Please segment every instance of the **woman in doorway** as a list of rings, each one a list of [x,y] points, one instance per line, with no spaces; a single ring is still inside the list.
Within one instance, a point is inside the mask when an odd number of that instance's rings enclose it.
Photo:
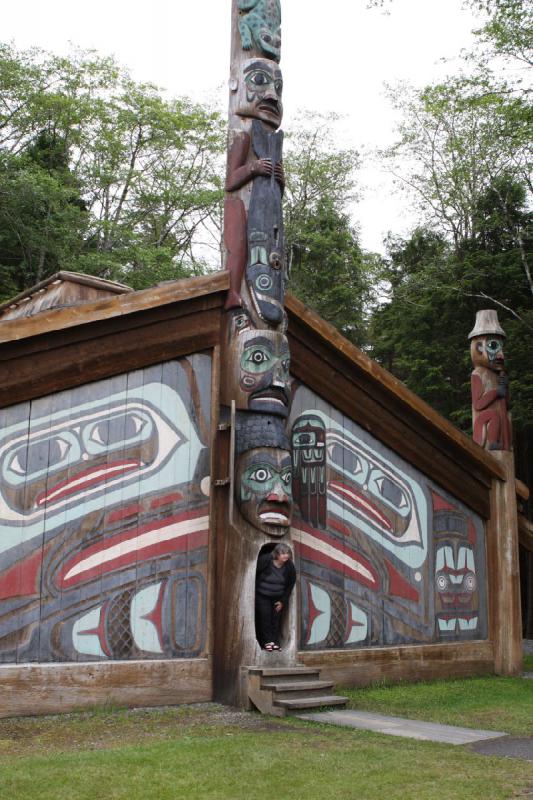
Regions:
[[[258,559],[256,582],[256,621],[257,637],[261,647],[268,652],[281,650],[279,638],[281,615],[283,610],[287,605],[296,580],[296,573],[292,558],[292,551],[288,545],[281,543],[274,547],[272,551],[261,554]]]

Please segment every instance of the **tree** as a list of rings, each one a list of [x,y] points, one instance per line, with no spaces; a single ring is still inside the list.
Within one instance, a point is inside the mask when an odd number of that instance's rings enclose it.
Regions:
[[[340,149],[334,144],[331,122],[316,114],[308,114],[301,117],[288,141],[284,161],[286,180],[285,203],[285,236],[287,259],[291,267],[290,288],[299,298],[342,332],[346,337],[362,346],[366,341],[367,308],[370,297],[370,273],[374,266],[374,257],[363,253],[359,244],[357,231],[350,219],[350,207],[356,198],[355,172],[359,164],[359,155],[352,149]]]
[[[166,100],[153,85],[136,83],[115,61],[79,51],[64,59],[38,50],[18,51],[6,44],[0,46],[0,181],[3,213],[0,217],[0,240],[4,245],[1,275],[19,270],[17,285],[32,283],[35,273],[43,277],[57,268],[75,269],[129,282],[136,288],[206,269],[210,247],[219,259],[218,231],[211,220],[216,222],[222,195],[221,157],[224,147],[224,128],[218,114],[185,100]],[[54,254],[42,262],[39,269],[28,268],[27,252],[42,249],[43,215],[50,220],[47,242]],[[44,164],[35,156],[45,136],[55,145],[62,164]],[[19,243],[19,257],[7,245],[14,236]],[[35,207],[19,206],[24,198],[35,198]],[[8,280],[0,289],[4,294],[12,290]],[[47,206],[55,215],[53,225],[46,213]],[[77,213],[72,198],[72,192],[78,197]],[[21,221],[16,230],[8,219]]]

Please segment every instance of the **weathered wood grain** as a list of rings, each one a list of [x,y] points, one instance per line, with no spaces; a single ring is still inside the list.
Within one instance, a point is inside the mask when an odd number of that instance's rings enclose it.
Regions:
[[[525,516],[518,514],[519,540],[520,544],[528,551],[533,552],[533,524]]]
[[[298,652],[297,657],[298,662],[306,666],[321,668],[321,679],[333,681],[337,686],[365,686],[385,680],[390,681],[409,681],[432,680],[454,677],[465,677],[493,672],[494,655],[492,643],[483,641],[379,648],[344,651]]]
[[[124,294],[111,299],[85,305],[53,310],[22,320],[6,321],[0,325],[0,344],[19,340],[86,324],[157,308],[170,304],[183,302],[206,295],[225,291],[229,285],[227,272],[217,272],[201,277],[176,281],[146,290]]]
[[[522,669],[522,634],[517,511],[513,453],[506,451],[496,451],[495,456],[506,471],[507,481],[495,480],[491,496],[491,512],[488,533],[488,559],[489,601],[491,636],[494,646],[494,667],[497,674],[508,675],[519,675]]]
[[[210,659],[141,661],[75,664],[35,664],[12,666],[0,666],[0,717],[62,713],[92,708],[104,705],[146,707],[210,701],[212,697],[212,667]]]

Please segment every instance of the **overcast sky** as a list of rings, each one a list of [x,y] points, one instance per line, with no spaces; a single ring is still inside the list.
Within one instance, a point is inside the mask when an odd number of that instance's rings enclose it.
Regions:
[[[347,115],[337,129],[341,144],[366,149],[394,141],[394,117],[383,91],[383,83],[406,80],[421,86],[454,70],[454,63],[442,64],[442,58],[456,58],[462,48],[470,47],[475,19],[462,8],[462,0],[394,0],[390,14],[365,9],[367,0],[282,0],[283,18],[284,129],[288,131],[299,108]],[[186,95],[198,100],[224,97],[229,67],[229,27],[231,0],[93,0],[81,3],[77,0],[21,0],[17,3],[2,4],[1,40],[13,40],[20,49],[36,45],[60,53],[68,52],[69,43],[85,48],[93,48],[105,55],[114,54],[120,62],[129,68],[136,79],[155,82],[174,95]],[[413,220],[402,207],[405,200],[393,196],[389,179],[374,167],[363,170],[360,176],[365,195],[354,209],[354,221],[359,222],[363,247],[382,251],[382,240],[387,231],[406,232]]]

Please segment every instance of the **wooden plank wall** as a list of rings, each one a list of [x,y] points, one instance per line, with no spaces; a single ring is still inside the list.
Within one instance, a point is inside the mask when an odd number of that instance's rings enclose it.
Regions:
[[[77,664],[32,664],[16,666],[0,666],[0,717],[23,716],[51,713],[64,713],[85,710],[97,706],[146,707],[196,702],[209,702],[212,697],[212,667],[209,658],[186,660],[141,661]]]
[[[483,520],[388,448],[302,384],[294,392],[290,422],[292,427],[294,515],[293,530],[300,584],[300,650],[356,649],[371,646],[418,644],[486,639],[488,635],[486,552]]]
[[[0,663],[23,664],[30,662],[99,661],[205,657],[208,652],[208,594],[209,477],[211,470],[212,356],[201,353],[125,373],[5,408],[0,415]]]

